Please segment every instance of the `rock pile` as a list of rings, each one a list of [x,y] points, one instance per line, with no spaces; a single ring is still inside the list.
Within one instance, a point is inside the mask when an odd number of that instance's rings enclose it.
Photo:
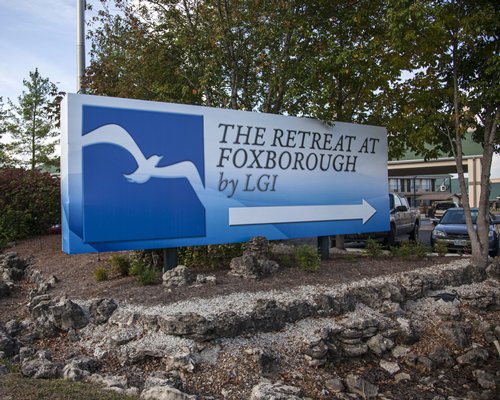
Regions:
[[[9,252],[4,254],[0,254],[0,298],[10,295],[16,283],[24,277],[25,271],[29,265],[28,261],[19,257],[15,252]]]
[[[262,237],[253,237],[245,246],[245,250],[242,256],[233,259],[230,264],[231,271],[229,273],[232,275],[239,276],[246,279],[260,279],[264,276],[275,272],[279,269],[279,265],[277,262],[270,259],[270,245],[266,238]]]
[[[61,378],[95,383],[120,393],[138,395],[143,399],[198,399],[198,395],[214,399],[289,399],[324,398],[355,399],[429,397],[451,400],[458,392],[462,398],[493,399],[499,394],[500,375],[494,367],[499,362],[493,342],[500,340],[500,284],[492,269],[487,271],[471,267],[460,259],[452,265],[425,269],[333,287],[315,286],[283,291],[245,293],[147,308],[117,302],[107,298],[84,302],[63,297],[54,298],[47,294],[34,296],[28,306],[31,316],[30,321],[10,321],[0,327],[0,356],[19,364],[23,375],[35,378]],[[92,357],[74,353],[63,361],[46,350],[35,348],[37,337],[62,339],[61,333]],[[150,366],[137,382],[122,375],[105,374],[102,367],[110,360],[117,360],[121,365],[117,370],[137,369],[135,364],[148,362]],[[267,252],[263,241],[255,240],[246,254],[258,258]],[[166,282],[185,282],[186,272],[180,267],[167,276]],[[460,294],[460,301],[448,302],[439,299],[438,293],[453,290]],[[453,380],[464,382],[460,387],[452,384]]]

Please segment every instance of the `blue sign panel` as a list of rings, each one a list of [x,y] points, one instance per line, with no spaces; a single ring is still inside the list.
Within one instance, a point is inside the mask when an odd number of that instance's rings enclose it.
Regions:
[[[70,94],[64,99],[62,117],[62,158],[63,250],[69,253],[157,248],[246,241],[253,236],[259,235],[274,239],[380,231],[389,230],[389,210],[387,188],[387,145],[385,128],[339,123],[329,127],[316,120],[193,106]]]

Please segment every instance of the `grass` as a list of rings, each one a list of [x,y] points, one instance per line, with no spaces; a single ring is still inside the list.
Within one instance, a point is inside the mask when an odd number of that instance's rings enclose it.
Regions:
[[[0,399],[5,400],[72,400],[76,399],[83,400],[136,400],[140,398],[136,396],[128,396],[101,389],[91,384],[61,380],[49,380],[25,378],[20,374],[14,373],[0,376]]]

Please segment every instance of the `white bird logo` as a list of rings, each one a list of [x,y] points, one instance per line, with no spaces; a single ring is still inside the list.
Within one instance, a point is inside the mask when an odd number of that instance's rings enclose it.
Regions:
[[[129,151],[136,161],[138,166],[136,170],[129,174],[124,174],[124,177],[130,182],[142,184],[146,182],[153,177],[160,178],[186,178],[193,188],[203,186],[202,180],[196,167],[191,161],[184,161],[161,167],[156,167],[164,156],[153,155],[146,159],[142,152],[128,132],[120,126],[115,124],[109,124],[100,127],[90,132],[82,137],[82,147],[102,143],[110,143],[121,147]]]

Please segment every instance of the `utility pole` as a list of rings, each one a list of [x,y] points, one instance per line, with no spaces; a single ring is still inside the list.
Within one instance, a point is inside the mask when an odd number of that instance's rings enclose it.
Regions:
[[[77,93],[85,93],[85,89],[82,85],[82,80],[84,76],[85,72],[85,16],[86,0],[77,0]]]

